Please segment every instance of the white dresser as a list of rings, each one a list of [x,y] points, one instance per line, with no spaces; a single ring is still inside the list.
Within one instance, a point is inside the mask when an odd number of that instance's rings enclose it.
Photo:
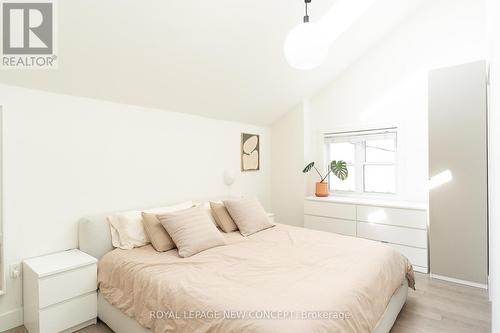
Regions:
[[[394,248],[407,257],[412,263],[416,271],[428,273],[428,261],[427,204],[397,201],[331,197],[327,198],[307,197],[304,202],[304,227],[351,236],[360,237],[382,242]]]
[[[23,261],[23,288],[24,310],[24,323],[29,333],[45,333],[72,332],[96,322],[97,314],[97,259],[85,253],[75,249],[30,259]]]

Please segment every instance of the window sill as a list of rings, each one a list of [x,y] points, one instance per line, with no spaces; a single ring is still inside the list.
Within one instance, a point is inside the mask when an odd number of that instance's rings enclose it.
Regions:
[[[351,197],[335,195],[327,197],[320,197],[310,196],[305,198],[305,200],[313,201],[328,202],[340,203],[349,204],[357,204],[371,206],[379,206],[395,208],[400,208],[420,210],[428,210],[428,204],[423,202],[407,201],[391,199],[377,198],[355,197]]]

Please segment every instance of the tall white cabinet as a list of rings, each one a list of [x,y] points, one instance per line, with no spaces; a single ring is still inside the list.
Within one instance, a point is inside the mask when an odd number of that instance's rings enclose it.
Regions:
[[[433,277],[458,281],[467,284],[486,288],[488,281],[488,172],[487,143],[487,66],[485,60],[451,67],[435,69],[429,73],[429,177],[438,179],[444,174],[448,174],[447,180],[432,188],[429,193],[430,239],[430,251],[431,272]]]
[[[416,271],[428,273],[428,254],[427,205],[422,203],[407,202],[387,200],[375,200],[351,198],[328,198],[306,197],[304,203],[304,227],[318,230],[331,232],[349,236],[364,238],[382,242],[396,249],[408,258],[412,263]]]

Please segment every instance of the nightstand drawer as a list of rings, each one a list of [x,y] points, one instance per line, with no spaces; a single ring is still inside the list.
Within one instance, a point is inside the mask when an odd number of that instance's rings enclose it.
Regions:
[[[39,333],[54,333],[63,331],[78,325],[82,323],[97,318],[97,292],[92,292],[91,294],[85,295],[51,306],[39,311]]]
[[[77,269],[52,275],[39,279],[38,283],[39,299],[39,308],[44,308],[51,305],[83,295],[96,290],[97,288],[97,264],[91,264]]]

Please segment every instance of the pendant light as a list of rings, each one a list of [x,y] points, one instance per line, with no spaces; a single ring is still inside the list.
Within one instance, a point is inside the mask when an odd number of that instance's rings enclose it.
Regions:
[[[322,32],[317,23],[309,22],[308,7],[312,0],[305,0],[305,15],[303,19],[303,22],[292,29],[287,36],[284,45],[284,54],[287,61],[292,67],[303,70],[307,70],[315,68],[322,64],[328,56],[328,43],[324,37]]]

